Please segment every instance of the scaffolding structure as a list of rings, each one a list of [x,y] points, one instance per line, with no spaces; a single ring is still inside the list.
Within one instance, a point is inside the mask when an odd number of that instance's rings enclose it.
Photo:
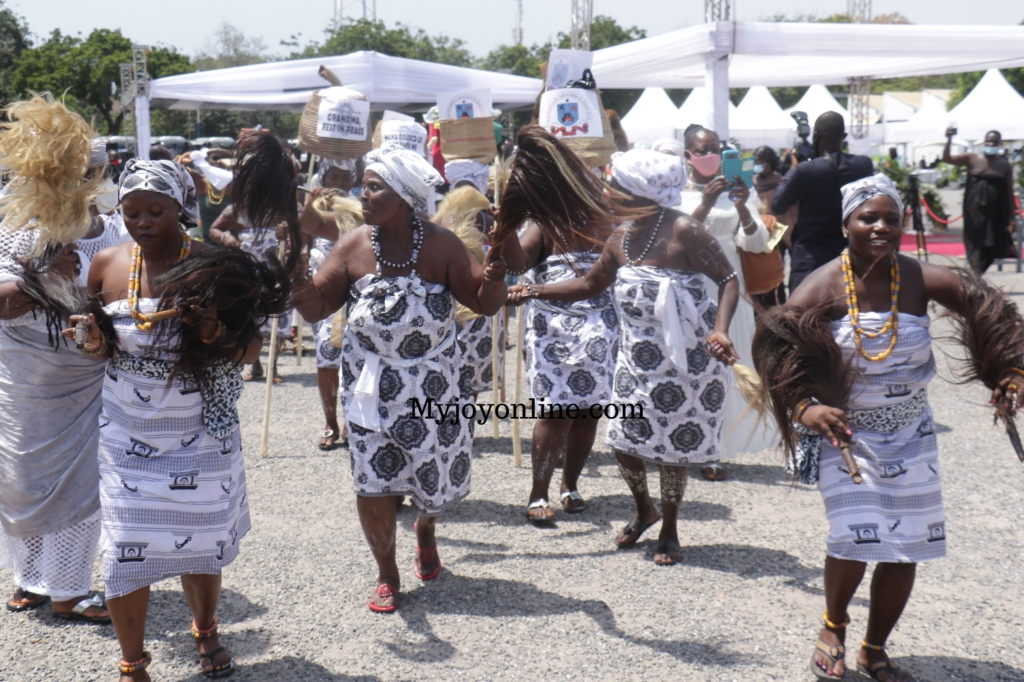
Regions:
[[[593,18],[593,0],[572,0],[571,17],[572,24],[571,33],[571,48],[577,50],[590,51],[591,47],[590,40],[591,25]]]
[[[715,22],[730,21],[730,0],[705,0],[705,22]]]

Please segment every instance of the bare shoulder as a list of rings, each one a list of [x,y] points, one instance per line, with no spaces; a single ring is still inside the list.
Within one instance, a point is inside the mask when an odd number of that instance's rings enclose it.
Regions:
[[[341,235],[338,240],[335,248],[347,251],[355,247],[362,242],[369,243],[369,238],[370,226],[364,224],[357,228]]]
[[[90,270],[101,269],[112,263],[124,258],[130,258],[131,253],[136,243],[131,240],[101,249],[91,260]]]
[[[836,258],[817,269],[807,276],[792,294],[788,303],[794,306],[805,308],[813,307],[835,299],[841,287],[842,281],[842,273],[839,259]]]
[[[926,287],[930,290],[936,287],[959,287],[960,277],[956,270],[951,268],[930,263],[921,262],[911,258],[905,258],[910,261],[909,265],[919,271]],[[904,256],[900,260],[901,267],[904,267]]]
[[[190,247],[192,252],[195,253],[205,252],[206,251],[214,248],[213,246],[205,242],[193,240]]]
[[[424,241],[431,240],[436,240],[441,247],[447,247],[456,243],[462,244],[461,239],[453,232],[446,228],[429,221],[422,221],[424,232]]]
[[[690,215],[674,209],[670,209],[666,214],[666,219],[673,219],[673,232],[680,237],[689,237],[706,231],[702,224]]]

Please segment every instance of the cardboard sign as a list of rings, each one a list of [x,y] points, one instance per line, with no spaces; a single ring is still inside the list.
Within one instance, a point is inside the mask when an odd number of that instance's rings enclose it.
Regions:
[[[599,101],[596,91],[575,88],[546,91],[541,98],[539,117],[539,124],[554,136],[563,139],[587,137],[603,137],[604,133]]]
[[[582,78],[584,70],[592,68],[593,56],[592,52],[562,49],[556,49],[551,51],[548,61],[546,76],[545,90],[552,90],[565,88],[570,81]]]
[[[438,111],[441,119],[484,118],[492,116],[493,107],[490,90],[486,89],[466,90],[447,93],[438,95]]]
[[[382,119],[380,132],[381,146],[391,143],[396,143],[405,148],[422,155],[426,155],[425,146],[428,131],[421,125],[415,122],[414,118],[397,112],[385,111]]]
[[[344,87],[332,87],[320,91],[320,102],[318,111],[317,136],[323,138],[329,138],[356,141],[368,140],[368,127],[370,104],[362,98],[360,93]]]

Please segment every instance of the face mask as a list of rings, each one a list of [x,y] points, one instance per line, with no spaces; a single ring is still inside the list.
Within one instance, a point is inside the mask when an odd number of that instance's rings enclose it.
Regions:
[[[116,208],[118,203],[117,198],[117,185],[114,184],[113,181],[108,179],[103,191],[93,199],[93,203],[101,214],[105,214],[111,212]]]
[[[687,152],[687,160],[699,174],[705,177],[712,177],[716,175],[721,166],[721,154],[709,154],[702,156],[698,156]]]
[[[764,172],[765,168],[766,167],[762,164],[754,164],[753,170],[755,174],[759,175]]]
[[[1000,154],[1002,148],[995,146],[989,146],[987,145],[983,147],[983,153],[988,156],[996,156]]]

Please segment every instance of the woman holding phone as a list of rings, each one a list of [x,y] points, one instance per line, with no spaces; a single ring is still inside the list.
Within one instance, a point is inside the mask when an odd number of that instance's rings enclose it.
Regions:
[[[763,251],[768,244],[769,234],[759,214],[756,198],[741,177],[725,178],[720,173],[722,164],[721,143],[716,133],[698,125],[690,125],[684,135],[684,157],[688,167],[689,180],[682,194],[680,209],[702,224],[708,232],[718,240],[723,251],[738,274],[741,296],[728,332],[741,361],[749,361],[755,325],[753,308],[746,294],[739,250],[757,253]],[[736,387],[732,386],[727,397],[723,418],[723,430],[720,450],[724,457],[745,452],[756,452],[775,445],[775,431],[761,426]],[[701,470],[707,480],[722,480],[727,476],[724,468],[716,461],[707,463]],[[707,280],[704,285],[710,295],[717,295],[717,285]]]

